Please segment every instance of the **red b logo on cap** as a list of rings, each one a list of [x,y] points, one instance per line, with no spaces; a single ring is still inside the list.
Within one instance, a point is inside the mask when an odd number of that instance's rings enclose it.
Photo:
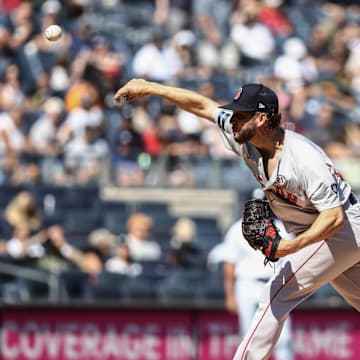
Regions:
[[[241,94],[243,90],[243,88],[241,87],[237,90],[236,94],[235,94],[233,99],[236,100],[238,100],[239,99]]]

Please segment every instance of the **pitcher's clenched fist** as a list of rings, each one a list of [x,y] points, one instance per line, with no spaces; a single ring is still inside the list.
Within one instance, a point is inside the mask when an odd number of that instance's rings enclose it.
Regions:
[[[114,97],[115,101],[120,103],[122,97],[124,97],[127,101],[130,100],[141,98],[150,94],[146,92],[148,82],[146,80],[140,79],[132,79],[130,81],[117,91]]]

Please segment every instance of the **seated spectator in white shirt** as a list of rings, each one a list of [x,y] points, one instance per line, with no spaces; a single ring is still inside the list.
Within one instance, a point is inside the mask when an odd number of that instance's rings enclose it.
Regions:
[[[26,137],[22,131],[21,126],[23,122],[23,112],[21,108],[17,107],[12,107],[8,112],[4,112],[0,114],[0,155],[13,154],[18,154],[27,149],[27,144]]]
[[[125,237],[126,243],[129,247],[130,253],[131,258],[135,261],[153,261],[160,260],[161,256],[161,249],[159,244],[151,239],[151,231],[153,227],[153,219],[149,216],[143,213],[134,213],[128,218],[127,223],[127,233]]]
[[[131,257],[129,247],[125,242],[121,242],[121,243],[117,245],[114,256],[113,256],[105,262],[105,270],[109,272],[113,272],[126,275],[133,276],[137,276],[142,272],[142,268],[141,264],[134,262]]]
[[[179,37],[173,39],[173,43],[169,45],[165,44],[161,33],[158,31],[153,33],[151,39],[146,43],[135,53],[132,64],[132,68],[133,72],[136,77],[141,77],[156,81],[166,81],[175,77],[183,70],[184,64],[181,54],[177,48],[179,46],[177,43]],[[185,39],[192,44],[191,34],[189,39]]]
[[[43,112],[41,116],[37,119],[31,128],[29,136],[31,145],[34,151],[39,154],[48,155],[55,155],[59,153],[61,149],[60,148],[57,139],[57,134],[58,126],[60,122],[62,113],[64,109],[64,104],[61,98],[52,97],[52,98],[47,99],[43,106]]]
[[[230,32],[230,36],[241,52],[242,62],[245,66],[249,66],[264,62],[270,59],[275,49],[275,41],[274,37],[269,29],[257,20],[257,17],[261,8],[261,4],[252,3],[245,7],[240,7],[237,12],[234,13]]]
[[[41,243],[38,242],[37,236],[31,237],[30,230],[25,224],[14,227],[13,231],[13,235],[6,245],[6,253],[12,258],[19,260],[24,260],[40,258],[45,254],[45,250]]]
[[[64,148],[65,162],[65,166],[68,171],[75,176],[75,180],[81,183],[88,183],[97,178],[100,173],[104,159],[106,158],[109,152],[109,148],[108,145],[104,139],[98,137],[98,129],[95,127],[87,126],[83,135],[75,138],[68,143]]]
[[[101,126],[103,123],[103,112],[101,108],[96,103],[95,94],[90,93],[82,96],[79,107],[75,107],[74,109],[70,110],[64,122],[59,129],[58,136],[62,144],[65,144],[73,138],[77,138],[81,136],[85,131],[86,127],[91,126],[93,127],[97,126]]]

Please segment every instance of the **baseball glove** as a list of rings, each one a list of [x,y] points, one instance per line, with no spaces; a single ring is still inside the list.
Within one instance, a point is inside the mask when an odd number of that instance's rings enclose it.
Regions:
[[[274,262],[278,260],[275,255],[277,249],[281,238],[271,216],[268,201],[257,199],[246,201],[243,214],[242,228],[243,234],[249,245],[255,249],[260,249],[265,256],[265,265],[270,261]]]

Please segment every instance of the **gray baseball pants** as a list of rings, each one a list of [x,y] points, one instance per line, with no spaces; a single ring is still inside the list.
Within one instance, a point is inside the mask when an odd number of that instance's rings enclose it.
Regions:
[[[311,295],[324,284],[330,283],[342,297],[356,309],[360,312],[360,201],[353,205],[348,201],[344,206],[345,224],[339,231],[328,239],[309,246],[296,253],[289,255],[273,277],[266,285],[260,299],[259,304],[249,330],[236,351],[233,360],[265,360],[269,358],[278,339],[285,320],[293,309]]]

